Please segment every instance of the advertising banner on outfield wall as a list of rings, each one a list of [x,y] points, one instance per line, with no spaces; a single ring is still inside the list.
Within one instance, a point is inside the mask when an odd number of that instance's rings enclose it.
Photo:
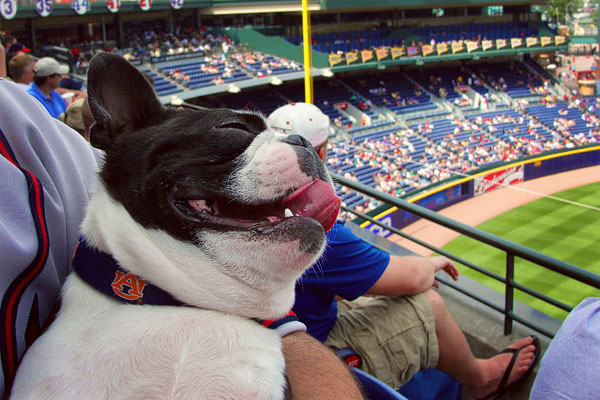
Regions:
[[[522,165],[521,165],[494,172],[474,179],[474,196],[480,195],[501,187],[506,187],[524,181],[524,170]]]

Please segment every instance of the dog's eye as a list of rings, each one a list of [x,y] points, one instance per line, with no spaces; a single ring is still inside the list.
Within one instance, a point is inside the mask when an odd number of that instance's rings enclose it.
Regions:
[[[235,129],[242,130],[248,132],[250,131],[248,126],[242,123],[238,122],[231,122],[219,126],[220,129]]]

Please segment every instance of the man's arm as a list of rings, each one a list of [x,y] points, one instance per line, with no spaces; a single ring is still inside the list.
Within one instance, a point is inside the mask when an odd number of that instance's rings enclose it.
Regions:
[[[296,400],[328,400],[335,399],[362,400],[363,398],[357,382],[346,365],[328,348],[304,332],[295,332],[282,337],[283,351],[286,364],[286,372],[291,386],[292,398]]]
[[[458,270],[453,262],[444,257],[435,257],[407,256],[391,256],[388,266],[381,276],[371,288],[367,292],[367,294],[392,296],[411,295],[418,294],[438,285],[435,280],[435,273],[440,270],[444,270],[454,280],[458,279]]]
[[[6,78],[7,76],[6,53],[2,43],[0,41],[0,78]]]

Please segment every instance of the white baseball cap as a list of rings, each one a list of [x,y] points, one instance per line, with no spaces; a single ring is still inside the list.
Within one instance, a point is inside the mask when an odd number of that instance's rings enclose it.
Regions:
[[[65,75],[69,73],[69,66],[65,64],[60,64],[58,61],[51,57],[43,57],[38,60],[35,65],[34,70],[35,76],[40,77],[50,76],[56,74]]]
[[[296,134],[305,137],[315,148],[321,145],[327,140],[330,122],[329,117],[313,104],[299,102],[288,104],[277,109],[271,113],[267,120],[268,124],[274,129],[278,131],[289,135]]]

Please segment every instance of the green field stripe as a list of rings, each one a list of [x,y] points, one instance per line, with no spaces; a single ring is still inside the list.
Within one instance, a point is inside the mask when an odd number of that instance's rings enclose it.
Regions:
[[[595,210],[548,198],[541,198],[507,212],[481,224],[478,228],[528,247],[558,259],[600,275],[600,211]],[[515,281],[572,306],[579,304],[585,297],[598,296],[598,290],[521,259],[515,258]],[[443,249],[503,276],[505,275],[506,256],[504,252],[464,236],[462,236],[447,244]],[[600,208],[600,182],[554,194],[553,196]],[[515,296],[519,300],[556,318],[564,319],[566,313],[524,293],[517,291]],[[503,284],[465,267],[459,266],[461,273],[472,278],[504,294]]]

